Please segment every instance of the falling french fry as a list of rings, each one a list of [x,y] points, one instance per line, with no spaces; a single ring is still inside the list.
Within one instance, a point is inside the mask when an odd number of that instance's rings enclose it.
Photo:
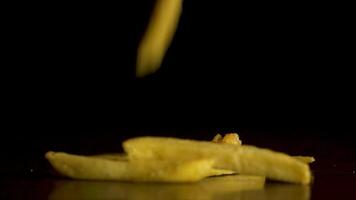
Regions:
[[[156,0],[156,4],[153,11],[149,24],[140,44],[138,48],[136,66],[136,77],[143,77],[154,72],[159,69],[165,54],[172,40],[178,25],[180,15],[182,11],[182,6],[183,0]]]

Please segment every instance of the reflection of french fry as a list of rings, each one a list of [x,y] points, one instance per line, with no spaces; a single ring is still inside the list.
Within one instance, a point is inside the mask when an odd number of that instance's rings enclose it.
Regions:
[[[136,69],[136,76],[141,77],[152,73],[156,71],[160,66],[164,56],[170,44],[177,27],[179,18],[182,10],[182,0],[156,0],[156,4],[151,17],[149,24],[140,44],[138,50]]]
[[[164,184],[160,183],[153,184],[149,183],[140,183],[114,182],[110,181],[106,182],[95,181],[77,181],[63,180],[55,181],[53,189],[49,196],[49,200],[78,199],[110,199],[147,200],[170,199],[180,200],[193,199],[206,200],[221,199],[218,197],[224,197],[228,194],[233,194],[229,197],[236,199],[240,192],[249,191],[254,191],[245,194],[249,194],[246,199],[254,198],[254,192],[263,191],[265,180],[263,177],[236,175],[231,176],[211,177],[195,183]]]
[[[81,156],[64,153],[50,152],[46,153],[46,157],[55,169],[61,174],[68,177],[77,179],[98,180],[113,180],[136,181],[179,182],[188,182],[197,181],[208,176],[227,174],[234,173],[230,171],[222,169],[213,169],[213,160],[209,159],[201,159],[186,161],[169,160],[165,161],[161,160],[141,160],[127,161],[113,160],[113,155],[89,156]]]
[[[277,200],[310,200],[311,198],[311,189],[309,185],[284,184],[278,183],[267,184],[266,187],[262,190],[256,190],[252,192],[246,192],[229,194],[224,197],[238,196],[240,197],[235,199],[244,199]],[[221,198],[224,199],[229,199],[227,198]]]
[[[232,170],[238,173],[243,174],[257,175],[264,176],[273,180],[277,180],[296,183],[307,184],[311,182],[311,173],[308,165],[286,154],[242,144],[242,146],[226,144],[227,145],[216,144],[211,142],[188,140],[172,138],[148,137],[141,137],[127,140],[122,144],[131,159],[139,159],[146,158],[163,160],[166,159],[173,159],[182,160],[210,158],[215,160],[215,167],[218,168]]]

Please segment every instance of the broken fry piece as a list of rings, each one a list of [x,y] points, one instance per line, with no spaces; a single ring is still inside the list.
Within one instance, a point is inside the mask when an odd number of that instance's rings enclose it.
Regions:
[[[216,134],[212,140],[212,142],[217,143],[219,143],[222,139],[222,135],[220,134]]]
[[[225,134],[223,138],[221,134],[217,134],[213,139],[212,142],[226,144],[228,144],[241,145],[242,143],[237,133],[227,133],[229,134]]]
[[[47,152],[45,156],[57,172],[65,176],[76,179],[97,180],[109,180],[132,181],[138,181],[145,182],[149,181],[154,182],[192,182],[200,180],[208,176],[227,174],[233,174],[230,170],[216,169],[212,168],[214,160],[208,159],[203,159],[186,161],[168,160],[145,160],[145,159],[129,161],[112,160],[112,157],[108,158],[107,157],[83,156],[75,155],[59,152]]]
[[[270,150],[247,145],[240,146],[227,144],[223,145],[205,141],[199,141],[173,138],[153,137],[140,137],[124,141],[123,146],[125,150],[128,154],[130,159],[140,159],[145,158],[161,160],[168,160],[172,159],[179,160],[210,159],[215,160],[214,165],[215,168],[224,169],[235,171],[240,174],[264,176],[272,180],[276,180],[295,183],[306,184],[310,183],[311,179],[311,173],[308,165],[286,154]]]
[[[310,156],[292,156],[295,158],[305,163],[309,164],[314,162],[315,160],[315,158]]]

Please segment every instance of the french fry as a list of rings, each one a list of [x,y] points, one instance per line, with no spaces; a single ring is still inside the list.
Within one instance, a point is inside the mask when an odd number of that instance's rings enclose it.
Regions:
[[[236,171],[243,174],[247,174],[260,175],[265,176],[273,180],[285,181],[294,183],[309,184],[311,180],[311,173],[308,165],[295,159],[292,157],[286,154],[270,150],[247,145],[242,145],[239,150],[237,154],[238,160],[237,164]]]
[[[93,157],[101,158],[106,159],[117,161],[129,161],[128,158],[129,157],[125,154],[102,154],[98,155],[94,155]],[[227,175],[236,174],[236,172],[230,170],[220,169],[212,168],[207,171],[207,176],[214,176]]]
[[[136,68],[136,77],[142,77],[152,73],[156,71],[160,66],[164,56],[170,44],[178,25],[179,18],[182,11],[182,4],[183,0],[156,0],[156,4],[151,17],[149,24],[140,44],[138,48]]]
[[[225,134],[225,135],[223,138],[221,134],[219,134],[215,135],[215,136],[212,141],[212,142],[216,143],[227,144],[241,145],[242,143],[237,133],[228,133],[230,134]],[[315,158],[310,156],[292,156],[296,159],[305,163],[309,164],[314,162],[315,160]]]
[[[144,137],[132,138],[123,142],[123,147],[125,151],[128,155],[130,160],[134,160],[143,158],[147,158],[161,160],[171,159],[178,160],[189,160],[200,159],[208,157],[214,157],[212,158],[220,157],[215,164],[217,168],[225,167],[228,163],[231,169],[232,168],[235,156],[233,154],[238,146],[227,144],[225,145],[217,144],[205,141],[201,141],[182,139],[175,138],[157,137],[148,137]],[[225,163],[220,165],[223,161]]]
[[[116,180],[125,181],[158,182],[192,182],[197,181],[209,176],[234,173],[228,170],[218,169],[212,169],[214,160],[208,159],[203,159],[186,161],[166,160],[168,161],[158,160],[144,160],[124,161],[112,160],[112,157],[83,156],[75,155],[59,152],[47,152],[45,156],[57,172],[65,176],[76,179],[97,180]]]
[[[264,176],[272,180],[276,180],[295,183],[306,184],[310,183],[311,179],[311,173],[308,165],[286,154],[270,150],[247,145],[242,145],[242,146],[227,144],[223,145],[205,141],[199,141],[173,138],[153,137],[138,137],[123,142],[123,147],[132,160],[145,158],[161,160],[168,160],[172,159],[184,161],[184,160],[205,159],[211,159],[215,160],[214,168],[225,169],[235,171],[240,174]]]

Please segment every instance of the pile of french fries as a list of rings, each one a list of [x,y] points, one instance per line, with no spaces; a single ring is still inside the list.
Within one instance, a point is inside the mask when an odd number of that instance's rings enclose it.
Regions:
[[[235,132],[224,136],[218,135],[214,137],[213,141],[203,141],[173,138],[167,137],[139,137],[130,139],[123,142],[123,147],[126,154],[109,154],[89,156],[76,155],[60,152],[47,152],[45,156],[56,171],[67,177],[75,179],[98,180],[110,180],[144,182],[193,182],[201,180],[207,177],[225,175],[233,175],[259,177],[258,181],[266,179],[301,184],[309,184],[313,178],[308,164],[314,161],[314,157],[305,157],[301,156],[293,157],[283,153],[248,145],[243,145]]]

